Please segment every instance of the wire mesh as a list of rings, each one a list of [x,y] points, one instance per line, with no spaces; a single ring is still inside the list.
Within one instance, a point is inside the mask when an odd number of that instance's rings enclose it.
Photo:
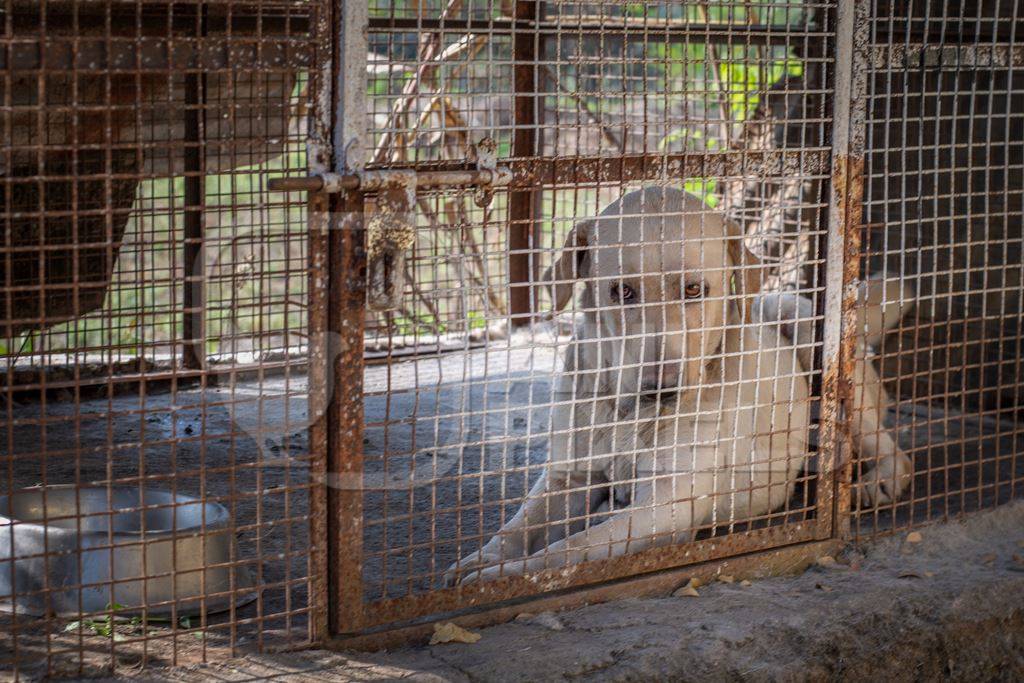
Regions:
[[[195,2],[49,0],[45,2],[0,2],[2,99],[0,278],[3,290],[0,380],[3,487],[0,550],[1,666],[26,676],[90,674],[121,666],[187,663],[279,643],[306,643],[310,605],[309,464],[304,357],[309,335],[306,197],[266,191],[267,177],[306,170],[307,102],[316,85],[317,15],[326,3],[254,0]]]
[[[816,507],[819,476],[807,457],[816,436],[812,393],[823,312],[824,184],[830,176],[829,107],[833,5],[826,3],[467,3],[411,4],[370,4],[367,103],[372,167],[426,169],[463,166],[480,138],[493,138],[513,180],[484,208],[475,205],[471,189],[436,190],[418,195],[417,233],[400,310],[368,318],[360,567],[363,628],[452,609],[815,537],[823,533]],[[585,225],[599,225],[605,266],[618,258],[633,262],[629,273],[578,274],[587,286],[557,303],[553,292],[572,290],[578,275],[559,268],[580,248],[573,240]],[[579,444],[570,490],[531,491],[540,478],[566,476],[567,444],[603,439],[619,433],[614,463]],[[625,379],[644,369],[677,368],[683,360],[704,369],[707,390],[667,369],[662,399]],[[755,316],[791,316],[767,325],[770,342],[741,310],[744,277],[771,294]],[[528,537],[527,547],[487,558],[484,581],[472,563],[450,572],[454,561]],[[565,369],[566,357],[591,344],[612,353],[593,369]],[[713,262],[726,243],[742,244],[765,265]],[[550,519],[506,528],[523,505],[562,511]],[[710,290],[694,305],[678,285],[703,270]],[[600,535],[632,516],[635,526],[628,544]],[[608,298],[629,279],[639,307]],[[651,468],[650,452],[678,450],[673,462]],[[687,330],[708,343],[689,341],[686,356],[671,350]],[[701,421],[723,428],[715,437],[692,433]],[[659,409],[677,428],[655,429]],[[626,433],[646,434],[649,443],[630,443]],[[574,533],[570,553],[558,541]],[[619,326],[620,316],[647,321]],[[593,222],[606,209],[614,216]]]
[[[1019,495],[1024,475],[1016,423],[1021,305],[1022,132],[1018,2],[750,2],[640,3],[461,0],[368,3],[367,55],[333,55],[334,20],[361,15],[349,6],[309,1],[2,0],[2,214],[4,475],[0,559],[12,581],[1,591],[3,664],[27,673],[78,675],[141,662],[175,664],[309,639],[311,633],[362,631],[455,610],[845,533],[871,535],[998,504]],[[351,193],[333,206],[357,207],[358,219],[309,212],[306,196],[268,192],[266,178],[326,167],[327,130],[348,134],[356,113],[322,110],[337,83],[340,103],[361,95],[365,67],[366,157],[371,170],[474,169],[477,142],[492,139],[511,180],[483,202],[477,188],[434,188],[415,195],[415,240],[398,277],[404,293],[396,310],[367,313],[349,268],[365,257],[348,228],[381,210],[382,196]],[[305,361],[343,348],[365,353],[329,361],[307,380]],[[852,477],[835,486],[836,465],[852,445]],[[121,573],[80,573],[122,562]]]
[[[890,284],[883,296],[906,311],[885,339],[867,340],[861,329],[854,332],[869,346],[874,345],[874,361],[888,390],[897,401],[889,416],[890,424],[899,428],[899,444],[913,465],[902,498],[882,505],[853,505],[853,532],[869,536],[994,506],[1020,496],[1024,470],[1019,422],[1021,310],[1022,129],[1024,104],[1020,83],[1022,8],[1018,1],[957,3],[913,2],[873,4],[869,46],[867,140],[862,275],[881,274]],[[870,466],[869,459],[857,463],[858,471]]]

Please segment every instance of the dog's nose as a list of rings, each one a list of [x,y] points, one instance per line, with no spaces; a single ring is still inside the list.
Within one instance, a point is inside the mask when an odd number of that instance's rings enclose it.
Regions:
[[[679,375],[678,371],[667,368],[662,368],[656,370],[644,373],[641,382],[641,391],[645,394],[656,393],[677,388],[679,383]]]

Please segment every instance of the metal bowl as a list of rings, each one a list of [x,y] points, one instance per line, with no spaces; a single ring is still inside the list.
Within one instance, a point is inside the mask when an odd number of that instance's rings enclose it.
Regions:
[[[156,489],[59,486],[26,488],[0,498],[0,610],[38,616],[48,614],[71,616],[115,608],[129,614],[145,610],[151,614],[170,613],[174,607],[180,616],[219,611],[250,600],[245,591],[254,585],[248,570],[228,564],[238,557],[226,507]]]

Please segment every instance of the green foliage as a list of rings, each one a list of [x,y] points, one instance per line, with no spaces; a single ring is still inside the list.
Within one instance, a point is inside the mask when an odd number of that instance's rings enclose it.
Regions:
[[[445,333],[447,328],[443,322],[439,322],[433,314],[420,314],[415,316],[397,315],[394,317],[392,325],[395,333],[401,336],[430,335],[441,334]]]
[[[169,625],[173,623],[171,617],[153,616],[142,617],[137,615],[129,617],[117,614],[117,612],[125,610],[125,606],[115,603],[108,603],[104,609],[109,612],[105,617],[94,619],[85,619],[71,622],[65,626],[64,632],[89,632],[93,635],[111,639],[116,642],[128,641],[128,633],[143,633],[147,627],[154,624],[163,625]],[[193,625],[190,617],[185,616],[178,619],[178,625],[184,629],[191,629]],[[193,634],[197,638],[202,639],[204,635],[201,630]]]

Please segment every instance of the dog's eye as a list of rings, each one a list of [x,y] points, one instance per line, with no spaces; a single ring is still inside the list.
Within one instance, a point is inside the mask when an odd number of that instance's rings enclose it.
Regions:
[[[628,302],[633,301],[635,297],[635,292],[629,285],[623,284],[624,285],[613,284],[610,290],[610,294],[613,301]]]
[[[699,298],[705,294],[705,286],[700,283],[690,283],[685,286],[684,291],[685,298],[690,299]]]

